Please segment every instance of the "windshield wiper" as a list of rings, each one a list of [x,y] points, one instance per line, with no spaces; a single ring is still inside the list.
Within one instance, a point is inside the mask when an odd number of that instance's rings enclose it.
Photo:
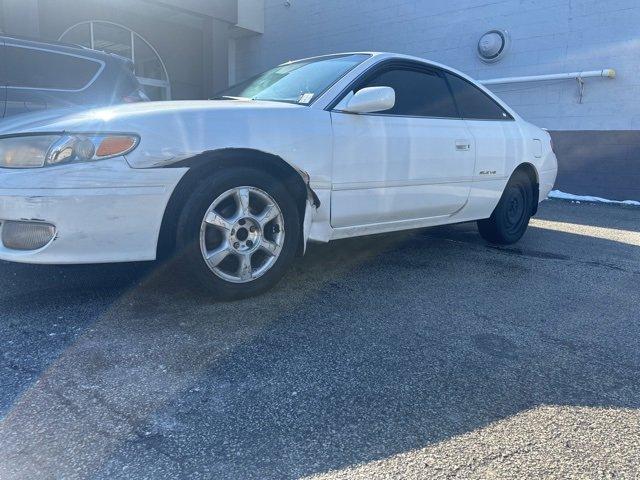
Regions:
[[[224,96],[219,96],[211,98],[210,100],[251,100],[250,98],[242,97],[229,96],[223,95]]]
[[[292,104],[301,105],[297,100],[290,99],[274,98],[259,98],[253,97],[255,98],[251,98],[251,100],[256,101],[271,102]]]

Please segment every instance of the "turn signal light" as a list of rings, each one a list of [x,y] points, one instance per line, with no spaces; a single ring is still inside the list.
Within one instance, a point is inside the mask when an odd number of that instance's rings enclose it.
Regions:
[[[36,250],[44,247],[52,241],[56,232],[55,226],[47,223],[22,221],[5,221],[0,223],[1,239],[2,245],[8,249],[23,251]]]
[[[101,142],[96,152],[96,157],[107,157],[120,155],[128,152],[135,147],[137,140],[135,137],[125,136],[110,136],[104,138]]]

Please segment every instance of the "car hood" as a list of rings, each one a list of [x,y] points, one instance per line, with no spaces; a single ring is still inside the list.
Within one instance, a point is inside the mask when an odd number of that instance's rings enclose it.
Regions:
[[[127,126],[134,126],[149,119],[156,119],[160,117],[169,117],[173,119],[184,117],[221,114],[228,113],[247,113],[270,110],[303,109],[308,107],[300,105],[280,102],[237,100],[208,100],[204,101],[187,101],[145,102],[90,109],[76,108],[45,111],[23,114],[0,121],[0,135],[27,133],[73,131],[86,131],[97,132],[111,130],[115,128],[119,131],[128,131]]]

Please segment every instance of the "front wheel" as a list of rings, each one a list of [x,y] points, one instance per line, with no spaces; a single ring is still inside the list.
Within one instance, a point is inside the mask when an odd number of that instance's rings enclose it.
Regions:
[[[507,245],[515,243],[523,236],[528,226],[532,214],[533,186],[528,176],[521,172],[516,172],[507,185],[500,200],[491,217],[477,222],[479,233],[486,240],[492,243]]]
[[[300,233],[299,213],[294,199],[278,180],[262,172],[238,167],[202,180],[186,204],[178,225],[177,241],[187,273],[202,287],[217,299],[230,300],[244,298],[262,293],[279,281],[295,257]]]

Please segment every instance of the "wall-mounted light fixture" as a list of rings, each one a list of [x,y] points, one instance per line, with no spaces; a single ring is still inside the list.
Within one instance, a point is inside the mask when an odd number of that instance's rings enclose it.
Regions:
[[[487,32],[480,38],[477,47],[477,52],[479,57],[483,62],[490,63],[496,62],[503,58],[510,46],[510,38],[509,33],[505,30],[494,29]]]

